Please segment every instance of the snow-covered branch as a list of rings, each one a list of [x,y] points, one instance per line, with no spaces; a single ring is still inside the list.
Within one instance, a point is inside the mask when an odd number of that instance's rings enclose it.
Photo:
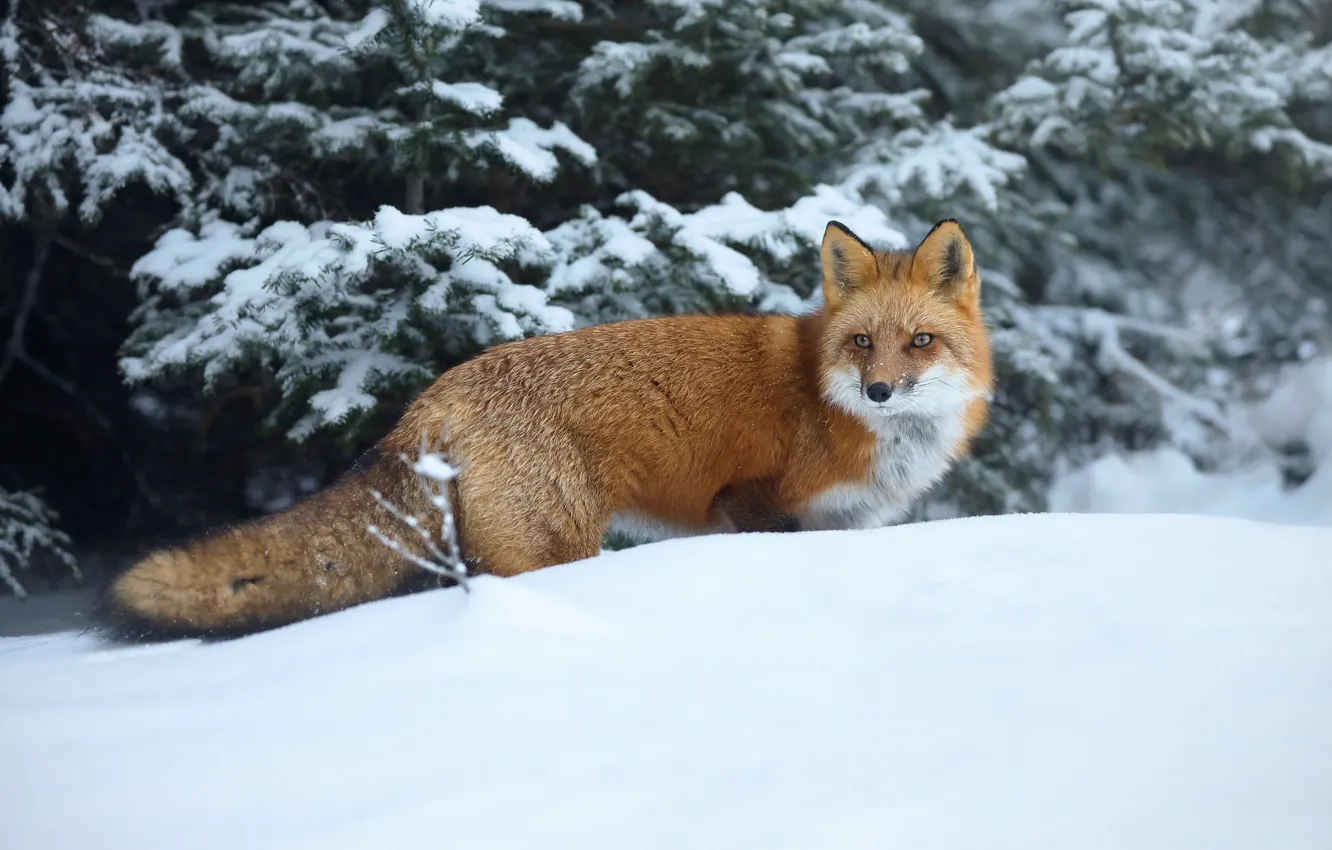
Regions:
[[[70,550],[71,544],[70,538],[55,526],[59,517],[35,492],[11,491],[0,488],[0,580],[17,596],[23,599],[27,594],[14,571],[29,568],[34,555],[44,552],[65,566],[76,580],[82,581],[82,575]]]
[[[399,457],[417,476],[430,504],[438,516],[437,520],[415,515],[395,505],[378,490],[373,490],[372,494],[377,503],[417,540],[421,554],[385,531],[377,524],[368,525],[367,531],[390,550],[426,571],[459,584],[465,591],[469,591],[468,569],[459,545],[452,504],[449,497],[449,485],[462,471],[449,463],[438,446],[428,451],[424,443],[415,461],[405,455]]]

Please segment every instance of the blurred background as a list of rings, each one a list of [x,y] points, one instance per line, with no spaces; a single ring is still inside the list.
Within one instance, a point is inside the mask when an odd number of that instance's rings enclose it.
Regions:
[[[624,318],[697,311],[809,309],[819,282],[817,242],[828,219],[841,219],[878,248],[912,247],[938,218],[961,219],[978,253],[1001,378],[992,421],[970,457],[917,510],[915,519],[1040,510],[1205,512],[1282,522],[1332,524],[1332,192],[1332,4],[1310,0],[1138,0],[951,2],[843,0],[403,0],[381,3],[298,0],[263,2],[11,0],[0,36],[0,595],[42,595],[95,582],[138,550],[284,507],[344,471],[438,372],[498,341]]]

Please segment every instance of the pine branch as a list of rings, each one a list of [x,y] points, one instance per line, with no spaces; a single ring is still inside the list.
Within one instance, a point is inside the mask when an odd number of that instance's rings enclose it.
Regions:
[[[70,239],[58,235],[53,238],[54,243],[82,259],[99,267],[110,274],[118,278],[124,278],[128,276],[128,270],[124,268],[109,258],[94,253]]]

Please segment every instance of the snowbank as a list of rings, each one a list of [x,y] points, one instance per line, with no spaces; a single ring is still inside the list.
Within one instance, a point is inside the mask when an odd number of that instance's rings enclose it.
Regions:
[[[1260,464],[1230,473],[1201,473],[1189,457],[1176,449],[1164,448],[1124,456],[1108,455],[1083,468],[1057,478],[1049,494],[1050,509],[1060,512],[1095,513],[1182,513],[1243,518],[1277,523],[1332,526],[1332,464],[1325,463],[1298,488],[1286,489],[1279,469],[1270,464]]]
[[[948,521],[872,531],[696,538],[640,547],[506,581],[480,579],[471,598],[453,589],[391,600],[234,642],[115,648],[72,634],[0,641],[0,843],[13,848],[393,848],[869,848],[1321,848],[1332,845],[1332,531],[1206,518],[1042,515]]]
[[[1332,526],[1332,359],[1319,359],[1291,368],[1268,399],[1241,412],[1242,419],[1257,437],[1275,450],[1298,444],[1307,448],[1315,472],[1297,487],[1287,488],[1281,472],[1274,463],[1260,463],[1228,473],[1201,473],[1187,455],[1169,447],[1124,456],[1110,455],[1056,478],[1049,493],[1050,509],[1058,512],[1101,513],[1183,513],[1227,516],[1282,523]]]

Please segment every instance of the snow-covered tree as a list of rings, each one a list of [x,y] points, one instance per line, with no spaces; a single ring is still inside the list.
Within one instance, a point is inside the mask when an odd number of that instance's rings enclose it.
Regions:
[[[1263,367],[1311,350],[1327,324],[1324,278],[1313,257],[1330,262],[1326,192],[1330,147],[1315,135],[1329,115],[1332,50],[1310,38],[1313,8],[1300,2],[1233,4],[1196,0],[1099,0],[1061,4],[1067,32],[991,100],[993,137],[1028,158],[1032,175],[1017,192],[1032,209],[1045,209],[1052,225],[1039,251],[1023,251],[1010,269],[1033,304],[1014,315],[1056,368],[1067,399],[1056,406],[1059,460],[1081,461],[1107,450],[1171,443],[1212,466],[1246,457],[1255,447],[1254,438],[1226,405],[1244,392],[1247,359]]]
[[[569,311],[547,304],[543,290],[512,281],[501,264],[548,258],[550,246],[525,220],[487,208],[458,208],[411,216],[387,205],[368,223],[277,222],[250,238],[230,222],[213,221],[197,233],[173,229],[135,266],[134,273],[152,287],[127,348],[143,352],[121,360],[127,379],[136,382],[198,367],[208,388],[254,370],[280,385],[283,402],[274,415],[295,419],[287,434],[298,441],[326,425],[352,429],[357,416],[373,411],[380,403],[374,393],[390,388],[418,389],[432,378],[431,357],[461,356],[479,345],[572,327]]]
[[[77,581],[83,579],[70,549],[71,543],[69,536],[55,526],[59,517],[37,493],[11,490],[0,488],[0,580],[12,593],[21,598],[27,594],[15,571],[29,569],[35,556],[44,555],[66,568]]]
[[[975,448],[917,515],[1042,509],[1052,474],[1101,453],[1168,443],[1219,466],[1259,449],[1230,408],[1278,365],[1328,345],[1332,203],[1331,15],[1306,0],[1227,3],[1216,0],[961,0],[951,3],[810,0],[587,2],[568,0],[273,0],[263,3],[145,3],[74,13],[25,0],[13,6],[0,33],[5,109],[0,115],[0,216],[64,247],[103,230],[121,198],[146,198],[127,225],[137,238],[130,275],[141,297],[120,364],[128,381],[162,388],[263,389],[269,424],[286,438],[373,436],[431,376],[490,343],[613,319],[704,310],[808,310],[818,305],[817,243],[828,219],[839,219],[882,248],[908,248],[940,217],[960,218],[978,252],[1000,377],[992,419]]]
[[[389,3],[341,26],[323,17],[315,30],[348,46],[334,55],[307,45],[312,29],[270,12],[210,31],[201,42],[249,88],[264,91],[268,104],[250,104],[211,89],[195,111],[226,129],[218,136],[245,141],[252,172],[269,185],[278,154],[291,156],[271,122],[296,121],[303,140],[335,139],[333,146],[294,147],[297,157],[317,163],[348,151],[406,182],[402,205],[409,210],[444,190],[460,192],[504,164],[537,182],[555,175],[557,149],[593,169],[608,191],[625,186],[603,210],[589,204],[542,235],[521,219],[484,208],[452,208],[415,218],[386,205],[368,222],[272,223],[263,230],[220,217],[237,206],[226,202],[196,229],[171,231],[133,269],[148,294],[123,364],[131,381],[199,369],[209,387],[254,370],[273,374],[284,400],[276,415],[298,439],[330,424],[346,430],[375,405],[377,388],[421,386],[436,371],[482,344],[609,319],[746,305],[790,310],[814,290],[818,237],[830,217],[857,220],[886,247],[904,247],[908,240],[866,202],[868,193],[904,205],[909,192],[942,208],[948,195],[969,194],[986,206],[1022,163],[984,144],[981,131],[954,131],[922,110],[927,92],[904,89],[899,80],[920,44],[902,18],[869,4],[870,24],[835,3],[645,5],[649,20],[640,42],[598,42],[568,72],[566,97],[576,135],[557,117],[546,130],[523,116],[496,119],[509,92],[449,76],[460,67],[485,80],[510,80],[517,102],[549,106],[558,99],[485,64],[507,32],[496,26],[526,12],[556,20],[585,20],[569,6],[461,5]],[[399,79],[394,98],[370,108],[271,101],[308,90],[314,71],[330,93],[338,76]],[[635,180],[675,194],[640,170],[667,157],[699,171],[689,210],[636,186]],[[744,194],[783,201],[765,212]],[[579,135],[594,137],[605,150],[595,151]]]
[[[703,185],[713,197],[736,190],[758,206],[779,206],[810,190],[832,163],[845,159],[848,145],[860,143],[877,130],[887,134],[919,120],[921,91],[893,91],[883,84],[903,75],[921,44],[904,18],[880,4],[817,0],[758,0],[746,3],[682,2],[678,0],[650,0],[635,10],[644,17],[641,38],[599,41],[579,64],[570,93],[582,126],[599,130],[590,136],[616,171],[612,179],[625,187],[643,190],[670,204],[697,202]],[[680,163],[678,168],[660,168],[663,156]]]
[[[1284,166],[1306,177],[1332,177],[1332,145],[1310,137],[1298,126],[1297,111],[1301,104],[1332,102],[1332,46],[1313,47],[1311,34],[1300,31],[1298,16],[1264,38],[1249,29],[1278,24],[1272,13],[1297,11],[1299,3],[1219,3],[1212,0],[1071,0],[1063,4],[1069,29],[1066,41],[1028,69],[1028,74],[995,97],[1010,136],[1025,136],[1033,147],[1048,146],[1113,167],[1113,157],[1126,152],[1159,160],[1172,155],[1197,154],[1252,163],[1256,153],[1269,165]]]
[[[183,36],[226,73],[186,87],[184,108],[217,139],[205,154],[231,166],[206,189],[212,205],[192,210],[183,227],[166,233],[132,270],[145,295],[122,366],[130,382],[199,373],[209,389],[237,379],[277,383],[283,401],[272,418],[298,440],[327,425],[350,431],[379,404],[375,392],[419,389],[444,361],[470,354],[478,345],[571,327],[568,311],[546,305],[543,291],[509,276],[526,265],[544,269],[553,260],[549,244],[526,220],[483,205],[436,209],[436,202],[474,194],[490,172],[504,168],[538,184],[555,176],[562,156],[587,166],[596,154],[559,120],[543,127],[520,115],[506,114],[503,95],[482,80],[459,78],[474,42],[503,36],[483,20],[477,3],[460,0],[402,0],[341,19],[312,3],[277,4],[243,12],[227,5],[200,12]],[[348,184],[327,175],[340,169],[362,171],[349,184],[380,203],[348,198]]]
[[[103,15],[90,15],[82,25],[54,15],[33,14],[28,3],[14,3],[0,26],[0,58],[4,72],[5,101],[0,119],[0,218],[52,225],[67,215],[95,225],[113,195],[131,183],[139,183],[185,204],[195,184],[188,167],[170,148],[188,131],[163,85],[143,85],[139,74],[146,69],[168,71],[180,63],[181,36],[171,27],[150,23],[135,28]]]

